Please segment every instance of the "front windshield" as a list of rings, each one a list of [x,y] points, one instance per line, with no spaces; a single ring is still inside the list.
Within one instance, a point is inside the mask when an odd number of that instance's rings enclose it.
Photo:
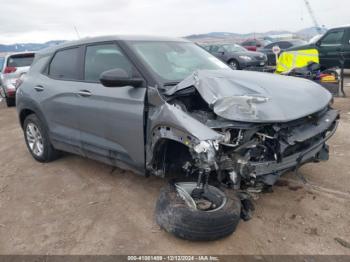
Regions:
[[[306,41],[297,39],[298,40],[295,40],[291,41],[292,45],[295,46],[299,46],[307,44],[307,42]]]
[[[202,48],[190,42],[180,42],[144,41],[133,41],[129,43],[131,47],[137,54],[164,83],[171,82],[180,82],[196,70],[201,69],[213,70],[225,68],[229,68],[228,66]]]
[[[241,46],[236,44],[231,44],[229,45],[223,45],[223,48],[227,50],[229,52],[247,52],[247,50]]]

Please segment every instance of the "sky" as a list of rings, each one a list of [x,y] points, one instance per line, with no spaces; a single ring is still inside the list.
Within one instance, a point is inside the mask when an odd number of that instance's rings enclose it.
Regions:
[[[239,33],[262,32],[273,30],[285,30],[296,31],[314,25],[308,13],[303,0],[97,0],[20,0],[10,1],[0,0],[0,44],[7,44],[29,42],[41,43],[50,40],[71,40],[84,37],[113,34],[135,34],[150,35],[181,36],[211,32],[230,32]],[[318,22],[328,28],[339,25],[350,24],[350,18],[349,14],[350,0],[309,0]]]

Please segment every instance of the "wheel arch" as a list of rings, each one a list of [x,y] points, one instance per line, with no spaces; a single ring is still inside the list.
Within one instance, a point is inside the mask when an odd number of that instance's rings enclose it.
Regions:
[[[159,126],[153,129],[152,135],[151,142],[147,147],[148,152],[147,156],[148,158],[146,167],[157,175],[165,177],[164,173],[157,172],[164,167],[163,165],[171,162],[174,165],[184,163],[182,162],[193,160],[191,152],[191,148],[196,144],[195,138],[189,134],[181,130],[177,129],[173,127],[165,126]]]
[[[240,65],[240,64],[237,58],[233,57],[232,57],[227,60],[227,64],[228,64],[232,61],[235,61],[239,67]]]
[[[25,108],[27,109],[22,109],[19,114],[19,118],[21,127],[23,128],[24,122],[27,117],[32,114],[36,114],[35,111]]]
[[[31,114],[35,114],[39,119],[39,120],[43,122],[43,124],[49,131],[48,126],[46,119],[44,115],[41,111],[35,104],[34,102],[30,101],[25,101],[26,103],[21,102],[17,107],[19,120],[22,128],[23,130],[23,125],[25,120],[27,116]]]

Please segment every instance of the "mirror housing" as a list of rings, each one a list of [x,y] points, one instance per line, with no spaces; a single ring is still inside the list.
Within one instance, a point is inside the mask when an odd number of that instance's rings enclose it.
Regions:
[[[114,69],[103,72],[100,76],[100,82],[106,87],[122,87],[126,86],[141,87],[144,83],[143,79],[139,78],[134,78],[130,77],[126,71],[120,68],[116,68],[118,69]]]

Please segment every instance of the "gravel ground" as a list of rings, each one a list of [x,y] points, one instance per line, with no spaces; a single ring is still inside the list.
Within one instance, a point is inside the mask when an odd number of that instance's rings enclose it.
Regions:
[[[7,108],[1,103],[0,112],[0,254],[202,254],[350,254],[350,248],[346,246],[350,241],[350,98],[335,98],[335,107],[341,111],[341,119],[338,131],[330,141],[330,161],[319,164],[309,164],[302,167],[301,172],[308,180],[310,184],[302,185],[293,174],[286,175],[272,193],[263,194],[255,201],[256,211],[253,219],[248,222],[241,222],[235,234],[218,241],[200,243],[180,240],[161,230],[155,223],[153,212],[160,188],[167,182],[156,177],[146,178],[90,160],[72,155],[67,155],[56,161],[49,164],[41,164],[33,160],[26,148],[14,108]],[[350,88],[346,89],[350,95]]]

